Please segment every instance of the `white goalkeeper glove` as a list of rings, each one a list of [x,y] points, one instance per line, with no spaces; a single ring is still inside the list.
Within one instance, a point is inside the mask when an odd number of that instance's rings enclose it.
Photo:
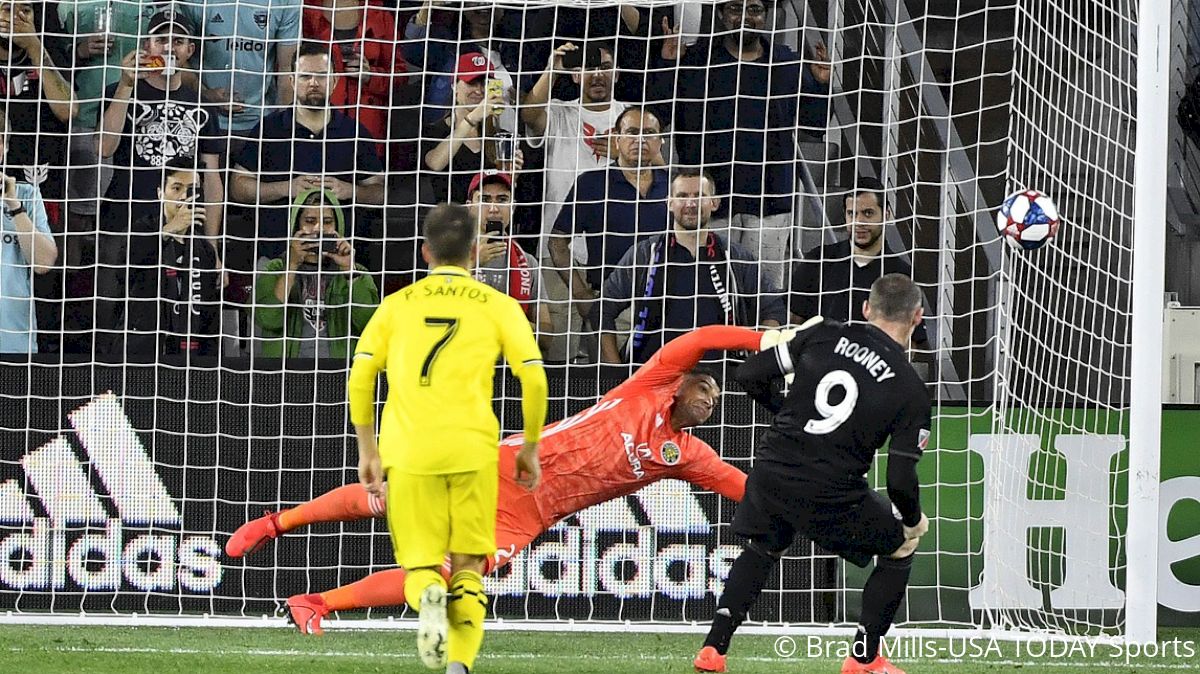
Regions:
[[[798,332],[798,328],[773,328],[762,333],[759,346],[759,351],[765,351],[779,345],[790,341]]]

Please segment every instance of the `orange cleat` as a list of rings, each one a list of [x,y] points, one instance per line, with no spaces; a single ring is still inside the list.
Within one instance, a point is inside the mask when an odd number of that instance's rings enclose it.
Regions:
[[[321,619],[329,613],[329,609],[319,594],[294,595],[287,600],[288,616],[289,622],[297,627],[302,634],[322,635]]]
[[[693,662],[696,672],[726,672],[726,656],[721,654],[712,646],[705,646],[698,653]]]
[[[228,541],[225,547],[226,556],[233,558],[238,558],[258,550],[269,541],[275,539],[282,533],[279,528],[278,519],[280,512],[266,512],[263,516],[247,522],[237,529]]]
[[[904,670],[897,667],[881,655],[877,655],[872,662],[865,664],[859,662],[852,657],[847,657],[842,666],[841,674],[905,674]]]

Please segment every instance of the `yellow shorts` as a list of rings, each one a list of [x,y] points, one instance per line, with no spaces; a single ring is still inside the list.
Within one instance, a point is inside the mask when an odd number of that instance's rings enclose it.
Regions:
[[[491,557],[496,550],[495,526],[498,492],[498,470],[495,464],[478,471],[437,475],[412,475],[392,467],[387,474],[388,491],[387,516],[396,562],[404,568],[441,567],[448,552]]]

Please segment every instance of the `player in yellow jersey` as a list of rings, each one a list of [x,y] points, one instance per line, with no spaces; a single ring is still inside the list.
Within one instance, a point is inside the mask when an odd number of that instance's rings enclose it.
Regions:
[[[493,374],[501,352],[522,384],[525,442],[516,459],[516,480],[527,489],[536,487],[540,474],[537,446],[546,412],[547,384],[538,347],[519,302],[472,278],[467,270],[474,256],[478,227],[462,205],[442,204],[432,210],[425,220],[422,253],[431,270],[426,278],[385,298],[360,337],[349,376],[350,414],[358,437],[360,479],[368,490],[381,495],[386,472],[388,520],[397,563],[409,570],[404,589],[410,605],[419,612],[418,653],[430,669],[446,666],[447,674],[467,674],[480,648],[487,603],[481,577],[487,559],[495,552],[499,424],[492,410]],[[385,369],[389,388],[376,444],[374,408],[376,376]],[[447,554],[452,561],[449,587],[439,571]]]

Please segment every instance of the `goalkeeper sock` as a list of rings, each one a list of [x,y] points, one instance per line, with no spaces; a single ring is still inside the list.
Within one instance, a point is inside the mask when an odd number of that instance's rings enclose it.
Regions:
[[[445,588],[447,582],[437,569],[429,568],[423,568],[408,572],[403,587],[404,594],[408,604],[415,611],[420,612],[420,599],[425,589],[431,585],[438,584]]]
[[[383,499],[373,496],[360,484],[350,484],[332,490],[312,500],[280,513],[277,519],[280,531],[289,531],[301,526],[322,522],[335,522],[359,520],[385,515],[385,504]]]
[[[454,574],[451,580],[450,594],[448,602],[449,634],[447,648],[447,661],[451,663],[460,662],[468,669],[472,668],[481,646],[484,633],[484,622],[489,601],[484,591],[482,575],[474,571],[464,570]]]
[[[858,662],[866,664],[874,660],[878,653],[880,640],[889,630],[899,606],[904,597],[912,567],[913,554],[901,559],[879,556],[874,570],[864,586],[862,604],[861,623],[853,645],[852,655]]]
[[[330,611],[337,611],[384,606],[402,606],[405,602],[405,586],[407,573],[404,569],[396,568],[371,574],[356,582],[321,593],[321,597]]]
[[[713,647],[722,655],[727,653],[734,633],[744,620],[750,607],[754,604],[766,583],[768,576],[779,558],[761,551],[751,542],[743,551],[732,566],[726,581],[724,591],[718,604],[718,609],[704,645]]]

